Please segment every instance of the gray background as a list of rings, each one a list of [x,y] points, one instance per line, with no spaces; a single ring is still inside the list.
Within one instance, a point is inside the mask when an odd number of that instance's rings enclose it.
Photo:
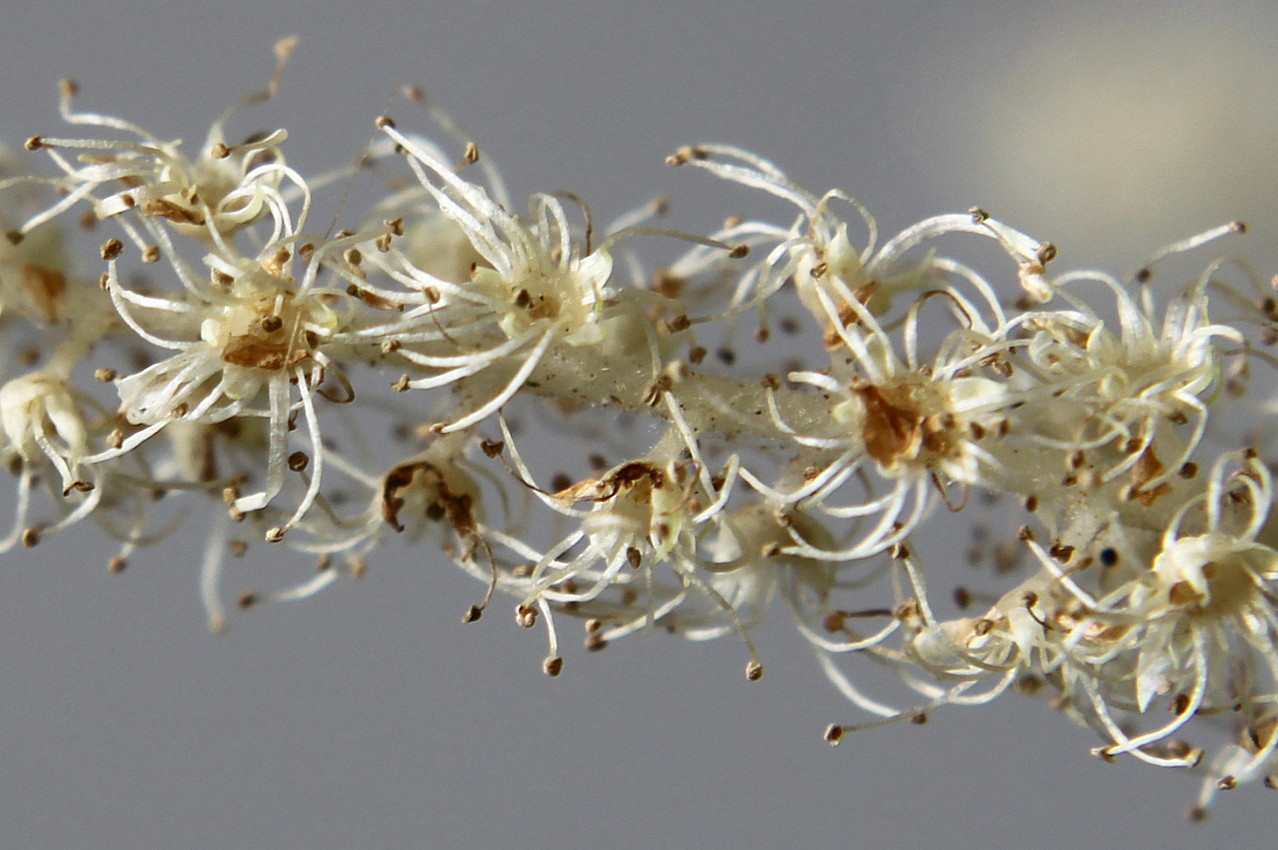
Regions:
[[[202,528],[137,557],[123,576],[107,575],[94,533],[74,534],[5,558],[0,582],[0,846],[20,848],[271,847],[1128,847],[1267,846],[1275,830],[1271,793],[1254,786],[1223,797],[1211,825],[1191,830],[1180,817],[1197,781],[1125,760],[1108,766],[1087,755],[1094,740],[1043,703],[1012,694],[982,710],[949,709],[923,727],[901,726],[858,735],[832,750],[820,738],[826,722],[856,720],[780,616],[758,633],[768,671],[761,683],[744,682],[739,643],[689,644],[660,635],[627,639],[596,656],[571,648],[560,680],[541,675],[542,636],[517,629],[502,604],[479,625],[458,622],[478,588],[433,552],[395,547],[373,560],[363,581],[341,583],[311,602],[236,614],[227,635],[208,635],[195,591]],[[8,75],[0,94],[0,132],[14,145],[32,133],[62,133],[54,104],[59,76],[79,78],[83,107],[137,119],[160,135],[197,141],[229,100],[262,84],[278,36],[301,36],[280,97],[248,122],[290,128],[290,163],[309,173],[342,163],[364,142],[393,85],[422,82],[500,163],[515,195],[566,188],[588,199],[604,220],[664,190],[675,202],[673,223],[703,231],[752,196],[662,168],[662,157],[687,141],[729,141],[768,155],[816,191],[838,185],[864,200],[889,233],[930,214],[978,205],[1061,247],[1060,267],[1104,262],[1125,273],[1161,244],[1237,216],[1258,226],[1241,251],[1273,270],[1278,7],[1271,4],[934,2],[930,3],[497,2],[485,0],[431,7],[391,2],[257,5],[246,0],[88,3],[45,0],[6,7],[0,45]],[[227,581],[231,592],[271,564],[259,546]]]

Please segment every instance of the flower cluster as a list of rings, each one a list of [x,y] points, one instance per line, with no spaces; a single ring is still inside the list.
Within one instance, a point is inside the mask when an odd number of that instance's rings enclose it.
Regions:
[[[209,517],[199,582],[211,629],[227,625],[221,567],[256,538],[314,564],[312,572],[237,596],[239,606],[304,598],[349,575],[392,538],[431,542],[488,589],[463,617],[478,620],[497,593],[511,597],[519,624],[546,630],[545,672],[561,673],[563,623],[579,621],[588,650],[655,628],[698,641],[732,635],[744,645],[748,679],[761,677],[766,656],[750,633],[779,599],[834,684],[870,718],[826,730],[831,744],[855,728],[923,718],[946,704],[984,704],[1010,689],[1041,692],[1103,739],[1095,754],[1203,771],[1202,814],[1218,790],[1278,777],[1278,538],[1273,522],[1271,447],[1220,422],[1220,405],[1271,411],[1249,368],[1267,362],[1278,308],[1245,269],[1218,262],[1184,285],[1163,284],[1164,268],[1192,250],[1245,228],[1235,222],[1160,251],[1128,282],[1100,272],[1050,273],[1056,250],[975,209],[928,219],[881,243],[873,217],[843,192],[809,193],[768,161],[728,145],[687,146],[667,161],[791,203],[791,222],[736,219],[705,237],[650,225],[664,205],[648,204],[597,233],[588,206],[568,193],[534,195],[521,214],[475,144],[439,121],[456,154],[382,115],[359,167],[311,181],[284,163],[284,129],[227,142],[237,110],[272,97],[291,44],[282,42],[269,87],[229,108],[194,154],[127,121],[72,109],[76,85],[62,84],[62,116],[86,137],[32,136],[26,147],[53,158],[55,177],[30,176],[4,160],[0,314],[10,371],[0,384],[1,449],[17,481],[7,551],[92,519],[116,544],[109,567],[200,516]],[[313,189],[354,180],[385,179],[385,198],[340,232],[310,230]],[[924,527],[945,512],[973,515],[970,561],[991,568],[960,582],[952,547],[931,553]],[[84,275],[65,245],[68,217],[117,231],[98,245],[101,268]],[[766,344],[774,330],[811,336],[810,363],[772,360]],[[632,244],[640,236],[685,245],[672,264],[648,269]],[[859,660],[899,675],[899,693],[872,694],[854,668]],[[526,433],[526,421],[554,419],[553,434],[571,434],[571,453],[545,449]],[[1234,740],[1210,753],[1213,718],[1233,728]]]

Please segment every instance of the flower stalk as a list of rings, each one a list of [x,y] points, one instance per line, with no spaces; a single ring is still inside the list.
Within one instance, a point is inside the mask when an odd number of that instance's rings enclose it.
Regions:
[[[382,115],[363,164],[335,182],[383,176],[385,196],[346,230],[320,234],[309,228],[319,184],[284,164],[285,129],[227,143],[236,110],[273,96],[290,44],[283,44],[270,86],[227,110],[194,155],[128,121],[72,109],[75,84],[62,85],[62,115],[84,137],[32,136],[26,148],[50,157],[56,176],[14,173],[1,183],[0,317],[11,370],[0,386],[1,449],[16,477],[15,518],[4,551],[90,521],[115,543],[111,567],[197,516],[209,516],[198,584],[212,629],[229,621],[221,574],[224,557],[251,534],[305,559],[316,571],[238,596],[239,606],[303,599],[353,575],[396,536],[436,547],[487,587],[464,617],[476,621],[497,595],[510,599],[521,626],[545,628],[547,674],[564,670],[563,624],[579,621],[588,650],[656,627],[695,641],[734,635],[746,649],[746,677],[757,680],[771,656],[751,632],[779,600],[834,685],[870,718],[826,731],[831,744],[853,729],[923,718],[944,706],[988,703],[1010,689],[1042,692],[1103,739],[1095,754],[1205,772],[1200,813],[1218,790],[1278,778],[1278,623],[1271,445],[1225,426],[1222,407],[1264,417],[1273,406],[1250,366],[1272,364],[1274,297],[1245,271],[1216,262],[1182,287],[1162,280],[1165,264],[1244,229],[1236,222],[1168,247],[1129,282],[1101,272],[1055,272],[1056,249],[977,210],[932,217],[882,242],[870,213],[840,190],[813,195],[760,156],[721,144],[684,147],[667,161],[790,202],[793,221],[736,220],[704,236],[646,224],[665,205],[651,205],[597,230],[589,206],[570,193],[536,194],[519,214],[477,146],[441,121],[456,154]],[[987,569],[960,579],[953,545],[936,550],[923,529],[946,512],[971,516],[971,560]],[[114,231],[90,273],[69,257],[75,215]],[[515,423],[536,417],[572,440],[573,456],[556,459]],[[870,694],[854,671],[865,662],[900,674],[898,693]],[[804,363],[769,353],[772,328],[808,338]],[[1237,739],[1208,755],[1202,729],[1213,716],[1229,716]],[[641,252],[653,239],[684,247],[675,261],[654,269]]]

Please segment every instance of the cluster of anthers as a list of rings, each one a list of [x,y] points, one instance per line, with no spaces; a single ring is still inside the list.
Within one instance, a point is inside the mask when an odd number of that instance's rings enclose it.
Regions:
[[[1100,273],[1049,274],[1055,250],[976,210],[928,219],[879,244],[873,218],[845,193],[810,194],[765,160],[729,146],[688,146],[667,161],[779,198],[795,207],[788,224],[736,217],[707,237],[654,226],[665,204],[650,203],[597,232],[587,206],[571,193],[539,194],[518,214],[488,160],[446,120],[435,115],[458,156],[382,116],[359,165],[310,182],[284,162],[284,129],[228,144],[223,130],[239,108],[272,96],[290,44],[282,43],[270,87],[227,110],[194,154],[127,121],[73,109],[74,83],[62,83],[61,115],[85,137],[32,136],[26,148],[49,154],[58,173],[36,178],[9,160],[0,190],[8,238],[0,246],[0,315],[10,371],[0,386],[1,448],[17,481],[6,551],[92,520],[116,543],[111,569],[196,516],[210,516],[199,585],[212,629],[224,628],[223,565],[257,539],[315,562],[314,570],[238,596],[238,605],[303,598],[350,574],[389,539],[429,537],[488,590],[464,615],[477,620],[496,592],[512,597],[518,622],[547,632],[546,673],[559,675],[564,620],[582,622],[588,650],[654,628],[698,640],[734,635],[745,644],[749,679],[764,672],[751,632],[779,597],[831,680],[870,719],[826,730],[832,744],[855,728],[924,718],[945,704],[984,704],[1010,688],[1048,693],[1062,711],[1103,738],[1095,754],[1205,772],[1199,815],[1219,790],[1278,778],[1278,536],[1272,518],[1271,447],[1214,412],[1250,404],[1252,362],[1274,362],[1265,350],[1278,309],[1243,266],[1218,263],[1180,289],[1162,282],[1166,262],[1244,227],[1231,224],[1162,250],[1128,282]],[[313,187],[383,180],[387,195],[348,231],[311,231]],[[973,513],[969,572],[920,533],[931,517]],[[62,219],[76,213],[79,229],[119,228],[100,244],[101,274],[80,275]],[[859,659],[900,674],[900,694],[870,694],[852,667]],[[573,438],[568,450],[546,436],[530,454],[527,422],[540,419]],[[770,340],[774,329],[812,339],[802,363]],[[635,243],[678,246],[659,268],[644,267]],[[1215,721],[1233,738],[1206,756]],[[972,259],[941,256],[938,239]]]

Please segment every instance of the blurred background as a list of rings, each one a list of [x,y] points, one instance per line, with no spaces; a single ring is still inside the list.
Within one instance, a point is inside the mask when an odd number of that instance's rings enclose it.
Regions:
[[[569,647],[562,677],[542,675],[543,635],[518,629],[502,600],[483,621],[463,627],[459,616],[482,590],[434,551],[391,546],[358,582],[342,582],[311,601],[236,614],[226,635],[208,634],[196,591],[202,532],[170,539],[111,576],[95,534],[87,530],[5,557],[0,583],[0,846],[56,848],[641,847],[1138,847],[1261,846],[1275,825],[1270,792],[1254,786],[1223,796],[1208,825],[1190,828],[1182,818],[1197,777],[1088,755],[1094,739],[1042,702],[1011,693],[984,709],[939,711],[925,727],[902,725],[855,735],[833,750],[820,737],[826,723],[861,719],[826,682],[781,611],[756,634],[768,673],[757,684],[744,681],[740,643],[690,644],[659,634],[629,638],[596,655]],[[278,37],[300,36],[278,99],[238,121],[289,129],[289,163],[310,175],[350,161],[398,85],[418,82],[466,128],[500,167],[516,198],[541,189],[574,191],[605,221],[664,192],[672,201],[670,224],[704,233],[730,213],[758,210],[752,194],[661,164],[675,147],[694,141],[731,142],[769,157],[813,191],[839,187],[862,199],[889,234],[929,215],[978,206],[1061,249],[1055,269],[1098,265],[1126,276],[1162,245],[1235,218],[1253,225],[1224,248],[1250,260],[1265,280],[1278,268],[1278,45],[1278,7],[1268,0],[1247,3],[1051,2],[598,2],[479,0],[433,7],[403,0],[328,3],[168,0],[46,1],[8,7],[0,47],[12,75],[0,91],[0,133],[14,147],[32,133],[64,134],[56,109],[57,79],[77,78],[82,108],[131,118],[161,137],[198,142],[224,105],[265,83]],[[266,547],[253,547],[226,582],[232,593],[270,563]]]

